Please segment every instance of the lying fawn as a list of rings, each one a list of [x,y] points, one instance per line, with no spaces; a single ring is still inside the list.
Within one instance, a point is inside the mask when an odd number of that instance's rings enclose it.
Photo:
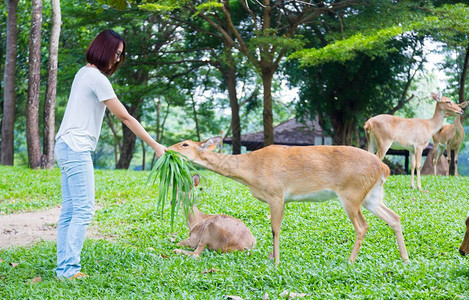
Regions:
[[[189,237],[176,245],[181,246],[188,246],[195,249],[193,252],[175,248],[174,252],[181,253],[192,256],[197,257],[203,252],[206,247],[211,250],[219,251],[223,253],[230,251],[243,251],[247,249],[251,249],[256,246],[256,240],[250,231],[242,221],[233,217],[224,214],[214,215],[208,215],[203,213],[194,205],[192,209],[189,208],[189,212],[187,217],[187,221],[190,232]],[[194,175],[193,182],[195,187],[199,185],[200,179],[198,175]]]

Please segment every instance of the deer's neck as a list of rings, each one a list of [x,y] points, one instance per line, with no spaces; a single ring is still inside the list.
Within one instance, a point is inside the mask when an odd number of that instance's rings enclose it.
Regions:
[[[443,125],[444,118],[445,114],[445,112],[439,108],[439,105],[436,105],[435,111],[433,116],[432,118],[428,120],[429,128],[430,130],[432,135],[433,135],[439,131]]]
[[[458,136],[464,136],[464,127],[462,125],[461,118],[462,117],[459,116],[455,117],[454,122],[455,134]]]
[[[209,216],[203,213],[199,210],[198,209],[196,205],[193,205],[192,210],[190,207],[187,217],[187,223],[190,230],[191,230],[200,222],[208,217]]]
[[[207,151],[200,155],[200,160],[194,161],[195,163],[219,174],[223,176],[231,178],[245,184],[249,181],[248,174],[249,176],[249,161],[248,154],[228,155]]]

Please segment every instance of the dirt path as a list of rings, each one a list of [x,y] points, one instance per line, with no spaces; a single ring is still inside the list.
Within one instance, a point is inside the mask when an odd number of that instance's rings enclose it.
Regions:
[[[4,215],[0,215],[0,248],[7,248],[13,246],[27,246],[42,240],[51,241],[56,241],[57,222],[60,214],[60,207],[55,207],[48,210],[42,210],[33,212]],[[95,239],[104,238],[98,234],[96,229],[91,226],[87,231],[87,237]]]

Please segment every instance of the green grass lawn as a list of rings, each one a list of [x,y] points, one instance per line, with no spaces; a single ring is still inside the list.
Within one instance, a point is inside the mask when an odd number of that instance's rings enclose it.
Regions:
[[[203,212],[213,214],[224,213],[243,220],[257,239],[258,245],[250,254],[242,252],[223,254],[211,251],[204,251],[198,260],[173,253],[176,245],[171,239],[182,240],[189,235],[180,211],[172,232],[169,223],[169,207],[162,216],[156,212],[157,198],[157,187],[146,185],[148,172],[96,170],[96,200],[101,209],[96,212],[94,223],[104,235],[111,236],[112,240],[87,240],[82,255],[83,271],[92,277],[77,281],[57,281],[54,275],[55,261],[55,242],[42,242],[27,248],[14,247],[0,250],[0,299],[226,299],[225,295],[234,295],[246,299],[262,299],[266,292],[270,299],[279,299],[279,294],[285,290],[297,293],[307,293],[306,299],[469,299],[469,259],[460,256],[458,250],[465,231],[464,221],[469,209],[468,189],[469,177],[442,177],[424,176],[422,184],[426,192],[410,190],[410,176],[391,176],[385,184],[387,206],[401,216],[405,241],[411,262],[407,265],[401,262],[395,236],[387,225],[364,209],[364,214],[370,226],[355,264],[346,263],[355,239],[354,229],[337,199],[322,203],[287,204],[280,239],[280,264],[276,267],[268,258],[272,245],[268,206],[253,198],[245,186],[207,171],[200,171],[202,179],[196,197],[198,206]],[[60,205],[60,183],[58,169],[36,171],[15,167],[0,167],[0,214],[29,211]],[[30,284],[32,279],[40,276],[43,281]],[[19,263],[16,268],[9,263]]]

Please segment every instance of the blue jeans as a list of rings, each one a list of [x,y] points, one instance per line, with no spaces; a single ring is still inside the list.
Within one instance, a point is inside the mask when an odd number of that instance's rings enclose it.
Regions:
[[[86,230],[94,215],[95,208],[94,204],[95,196],[94,173],[93,165],[91,157],[91,151],[77,152],[73,151],[60,137],[55,144],[55,157],[61,171],[61,181],[62,203],[61,215],[58,222],[57,243],[57,266],[56,273],[59,278],[64,277],[69,278],[81,271],[80,256],[84,243]]]

